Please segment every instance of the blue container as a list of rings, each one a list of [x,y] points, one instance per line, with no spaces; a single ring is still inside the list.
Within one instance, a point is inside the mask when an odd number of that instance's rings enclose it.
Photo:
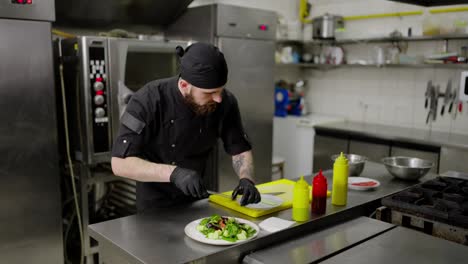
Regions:
[[[286,117],[288,114],[289,99],[288,90],[277,86],[275,89],[275,116],[282,117]]]

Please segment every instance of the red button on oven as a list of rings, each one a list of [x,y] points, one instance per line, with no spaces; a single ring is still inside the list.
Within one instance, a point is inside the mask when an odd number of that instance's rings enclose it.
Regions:
[[[26,0],[27,5],[28,4],[32,4],[33,0]]]
[[[22,4],[24,1],[25,0],[17,0],[18,3]]]

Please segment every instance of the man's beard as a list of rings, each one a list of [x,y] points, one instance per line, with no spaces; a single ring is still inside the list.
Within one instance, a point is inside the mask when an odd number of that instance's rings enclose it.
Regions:
[[[217,103],[215,101],[211,101],[204,105],[200,105],[196,103],[192,94],[189,94],[184,97],[184,100],[189,106],[194,113],[199,116],[207,115],[215,111],[217,107]]]

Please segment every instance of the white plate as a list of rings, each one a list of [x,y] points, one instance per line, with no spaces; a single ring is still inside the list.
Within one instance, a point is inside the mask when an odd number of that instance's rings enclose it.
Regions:
[[[374,189],[380,186],[380,182],[374,179],[367,178],[363,177],[349,177],[348,180],[348,188],[355,190],[369,190]],[[352,184],[363,183],[365,182],[373,182],[376,184],[372,186],[364,186],[354,185]]]
[[[204,218],[200,218],[202,219],[195,220],[186,225],[184,230],[186,235],[191,238],[195,240],[206,244],[217,245],[231,245],[241,243],[249,240],[254,238],[258,235],[259,231],[259,227],[254,223],[244,219],[238,218],[234,218],[240,223],[242,223],[247,224],[256,230],[256,233],[252,236],[248,238],[245,240],[239,240],[235,242],[232,242],[221,239],[210,239],[206,237],[205,236],[205,235],[196,229],[199,224]]]
[[[284,201],[283,199],[277,196],[273,195],[265,194],[261,194],[261,200],[259,203],[255,204],[249,204],[245,206],[245,207],[253,209],[268,210],[282,205]],[[240,197],[236,200],[240,203],[241,197]]]

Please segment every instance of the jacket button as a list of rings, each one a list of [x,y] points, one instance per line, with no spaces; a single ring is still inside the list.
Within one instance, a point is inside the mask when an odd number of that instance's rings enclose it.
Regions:
[[[171,147],[173,148],[177,145],[174,144],[172,144]]]
[[[173,165],[175,165],[177,163],[173,161],[173,162],[170,163]]]
[[[174,120],[170,120],[170,123],[173,124],[174,122]]]

